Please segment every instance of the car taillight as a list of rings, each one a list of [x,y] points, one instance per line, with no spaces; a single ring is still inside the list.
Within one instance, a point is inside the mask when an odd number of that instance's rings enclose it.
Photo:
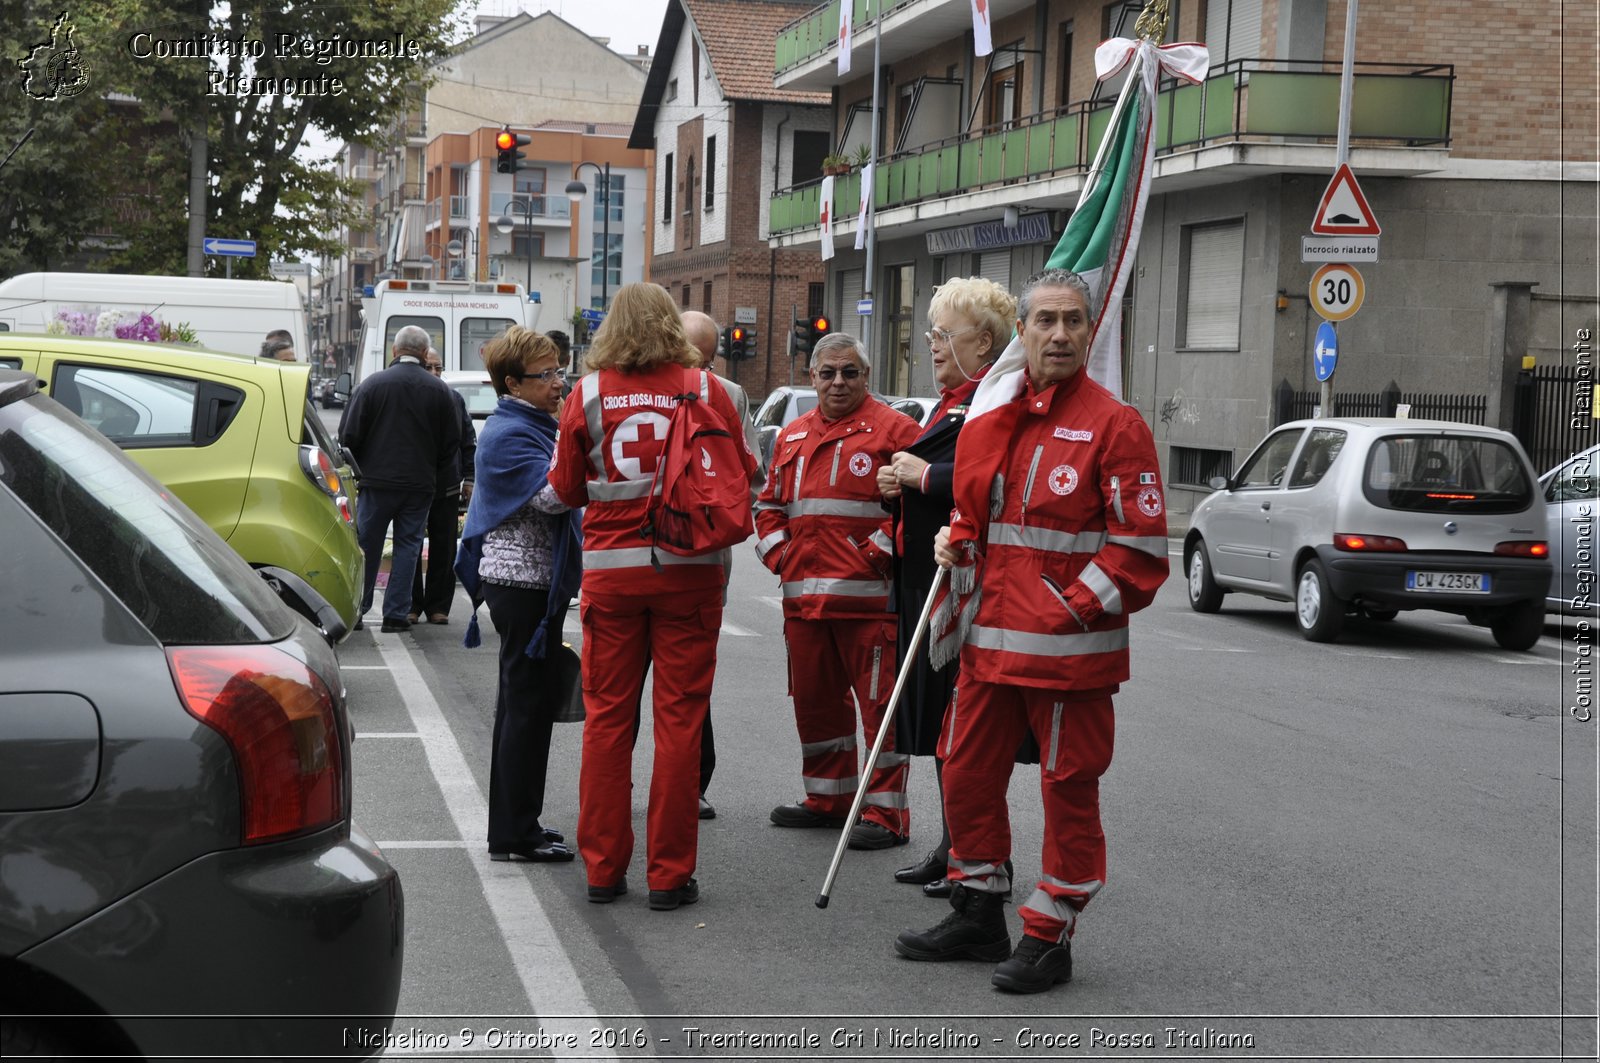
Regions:
[[[1388,536],[1347,533],[1336,533],[1333,537],[1333,544],[1337,549],[1354,552],[1403,552],[1409,549],[1402,539]]]
[[[176,684],[188,712],[222,735],[233,752],[240,777],[244,844],[259,844],[325,828],[343,818],[345,780],[335,701],[325,684],[306,665],[272,646],[170,646],[167,653]]]
[[[331,458],[320,447],[307,444],[298,448],[301,467],[309,479],[333,500],[343,520],[348,524],[354,522],[348,496],[343,492],[341,478]]]
[[[1550,555],[1547,541],[1505,541],[1496,544],[1494,551],[1496,555],[1536,558],[1546,558]]]

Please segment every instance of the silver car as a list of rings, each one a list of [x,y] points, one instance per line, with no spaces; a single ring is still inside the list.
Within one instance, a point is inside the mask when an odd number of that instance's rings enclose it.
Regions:
[[[1540,638],[1551,571],[1544,504],[1525,453],[1512,435],[1495,429],[1452,422],[1378,418],[1301,420],[1275,428],[1231,478],[1214,478],[1215,491],[1195,511],[1183,548],[1190,603],[1197,612],[1217,612],[1226,593],[1243,592],[1294,603],[1297,626],[1309,641],[1333,641],[1349,614],[1390,621],[1402,610],[1431,609],[1455,613],[1490,628],[1498,645],[1515,651],[1531,648]]]
[[[1596,584],[1595,539],[1598,504],[1595,464],[1600,457],[1600,443],[1579,453],[1545,474],[1541,480],[1547,510],[1549,534],[1553,552],[1553,571],[1546,602],[1546,611],[1591,616],[1596,613]]]

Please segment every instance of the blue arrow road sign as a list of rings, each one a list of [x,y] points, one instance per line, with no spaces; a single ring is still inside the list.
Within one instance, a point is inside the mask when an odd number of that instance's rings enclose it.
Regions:
[[[1319,327],[1315,337],[1313,362],[1316,379],[1321,383],[1331,379],[1335,372],[1338,350],[1335,326],[1331,322],[1323,321]]]
[[[586,322],[592,325],[596,325],[600,324],[604,316],[604,311],[594,308],[581,308],[580,313]]]
[[[256,242],[252,240],[205,237],[203,241],[203,250],[206,255],[219,256],[246,257],[256,257]]]

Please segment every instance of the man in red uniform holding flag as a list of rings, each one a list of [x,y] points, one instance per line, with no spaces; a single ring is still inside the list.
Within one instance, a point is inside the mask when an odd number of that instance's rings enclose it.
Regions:
[[[911,959],[999,961],[991,981],[1010,992],[1040,992],[1071,978],[1070,939],[1078,914],[1106,880],[1106,854],[1099,814],[1099,779],[1111,761],[1114,724],[1112,695],[1128,676],[1128,615],[1150,603],[1168,574],[1167,530],[1154,441],[1146,421],[1083,371],[1091,344],[1090,290],[1081,276],[1050,268],[1027,281],[1019,301],[1018,339],[984,382],[959,440],[955,468],[956,518],[935,539],[936,559],[951,572],[951,592],[934,612],[931,652],[935,666],[959,651],[959,681],[940,740],[950,847],[951,916],[927,931],[901,933],[896,950]],[[1040,882],[1020,909],[1024,932],[1013,954],[1003,907],[1011,843],[1006,794],[1017,746],[1030,728],[1040,744],[1045,831]]]
[[[758,558],[781,579],[790,683],[803,759],[804,802],[776,807],[769,818],[780,828],[841,827],[859,782],[855,703],[859,702],[866,743],[873,743],[895,680],[895,619],[888,607],[888,576],[893,550],[889,522],[877,488],[877,471],[919,436],[920,425],[868,395],[869,366],[857,340],[837,332],[821,338],[813,351],[811,371],[819,405],[784,428],[774,444],[772,464],[755,512]],[[909,758],[892,750],[892,740],[886,743],[870,780],[861,821],[852,826],[849,845],[857,849],[884,849],[907,842],[909,825],[906,789]]]

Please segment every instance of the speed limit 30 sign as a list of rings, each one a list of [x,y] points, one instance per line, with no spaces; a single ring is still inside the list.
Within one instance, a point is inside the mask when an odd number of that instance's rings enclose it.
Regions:
[[[1311,302],[1321,317],[1330,322],[1342,321],[1353,316],[1362,306],[1364,299],[1364,283],[1361,275],[1355,267],[1341,263],[1330,263],[1322,266],[1312,276],[1309,292]]]

